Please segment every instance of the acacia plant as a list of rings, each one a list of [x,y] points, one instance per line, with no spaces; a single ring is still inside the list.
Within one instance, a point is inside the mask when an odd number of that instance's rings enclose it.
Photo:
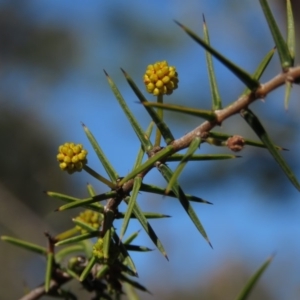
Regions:
[[[126,80],[152,120],[147,129],[142,129],[137,119],[131,112],[116,85],[105,71],[106,77],[114,95],[129,121],[141,145],[131,171],[122,178],[108,160],[89,128],[82,124],[85,133],[106,172],[107,177],[99,174],[88,165],[87,152],[81,144],[67,143],[59,146],[57,157],[60,169],[70,174],[83,170],[107,186],[108,191],[98,195],[91,185],[87,186],[89,196],[84,199],[49,191],[45,193],[50,197],[57,198],[67,203],[58,208],[59,212],[77,207],[85,209],[72,220],[74,224],[71,229],[56,236],[47,233],[48,248],[3,235],[2,240],[42,255],[46,258],[46,271],[43,283],[22,297],[23,300],[38,299],[44,295],[67,299],[77,299],[76,295],[63,287],[69,281],[75,281],[91,294],[92,299],[120,299],[125,293],[129,299],[139,299],[136,290],[148,292],[147,288],[142,285],[135,279],[137,272],[134,262],[130,255],[131,251],[148,252],[150,248],[132,243],[139,232],[133,232],[126,240],[124,237],[129,223],[133,218],[137,219],[157,249],[168,259],[166,251],[159,237],[159,233],[155,232],[149,223],[151,219],[169,217],[156,212],[143,212],[139,206],[138,199],[139,191],[174,197],[178,199],[183,209],[204,239],[212,247],[203,225],[194,211],[192,203],[208,204],[211,203],[194,195],[186,194],[178,182],[178,178],[187,163],[193,161],[234,159],[236,155],[220,154],[196,154],[202,143],[220,146],[225,146],[235,152],[242,150],[245,145],[266,148],[295,187],[300,191],[300,184],[280,153],[283,149],[273,143],[257,115],[248,107],[256,100],[265,98],[268,94],[282,85],[286,86],[284,104],[287,109],[291,90],[293,83],[300,84],[300,66],[294,66],[295,38],[293,16],[290,0],[286,0],[287,8],[287,40],[282,37],[266,0],[259,0],[276,46],[266,54],[254,73],[250,74],[226,58],[210,45],[207,27],[203,18],[203,39],[179,22],[175,23],[198,44],[205,49],[212,102],[210,110],[167,104],[163,102],[164,95],[170,95],[179,87],[179,78],[175,67],[168,65],[167,60],[148,65],[143,79],[146,90],[157,98],[157,102],[149,102],[130,76],[122,69]],[[224,107],[218,89],[213,66],[213,58],[217,59],[242,81],[245,86],[244,92],[228,106]],[[175,139],[169,127],[164,120],[162,112],[166,109],[200,117],[205,121],[180,138]],[[257,142],[231,133],[224,134],[217,131],[218,126],[235,114],[239,114],[245,121],[245,126],[250,126],[258,137]],[[261,83],[260,79],[275,52],[279,55],[282,71],[267,82]],[[264,270],[270,262],[269,258],[248,282],[236,299],[245,299]],[[143,179],[156,167],[166,182],[166,187],[160,187],[143,183]],[[114,220],[122,218],[123,222],[120,231],[114,227]],[[179,162],[174,172],[168,167],[167,162]],[[125,212],[121,212],[117,209],[122,201],[128,205]],[[153,127],[156,132],[152,142],[151,135]],[[186,149],[185,154],[177,154],[181,149]]]

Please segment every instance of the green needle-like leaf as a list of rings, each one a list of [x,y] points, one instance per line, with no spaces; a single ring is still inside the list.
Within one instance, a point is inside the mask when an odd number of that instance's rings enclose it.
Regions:
[[[177,105],[163,103],[151,102],[146,102],[142,104],[146,107],[155,107],[167,110],[174,111],[191,115],[203,118],[204,119],[209,121],[213,121],[216,120],[216,114],[212,111],[193,108]]]
[[[216,78],[213,65],[212,56],[210,52],[206,51],[206,59],[208,72],[209,78],[210,87],[212,98],[212,110],[217,110],[222,109],[222,103],[221,98],[219,94]],[[203,16],[203,25],[204,41],[209,45],[210,43],[208,30],[204,15]]]
[[[92,176],[109,187],[112,189],[116,187],[116,185],[104,177],[99,174],[91,168],[89,166],[85,165],[84,167],[83,165],[83,169]]]
[[[158,238],[156,234],[149,223],[148,222],[140,208],[136,202],[133,209],[133,212],[136,217],[148,235],[152,241],[158,249],[166,258],[168,261],[168,258],[165,250],[161,242]],[[128,197],[123,200],[128,204]]]
[[[26,250],[32,251],[32,252],[46,256],[48,252],[46,248],[40,246],[23,240],[7,236],[1,236],[1,240],[17,246]]]
[[[121,229],[120,236],[121,241],[127,229],[134,206],[136,202],[136,199],[138,195],[139,190],[142,182],[142,178],[140,177],[136,177],[134,180],[133,188],[131,194],[128,204],[128,207],[125,214]]]
[[[135,245],[126,245],[125,248],[129,251],[145,252],[153,251],[154,250],[147,247]]]
[[[88,198],[83,200],[63,194],[49,191],[48,191],[46,192],[45,192],[48,196],[61,200],[68,203],[73,203],[79,201],[83,201],[88,199],[92,199],[93,198]],[[98,203],[95,203],[86,205],[83,206],[94,211],[99,212],[103,212],[104,209],[103,206]]]
[[[195,154],[191,156],[190,156],[188,160],[189,161],[202,161],[219,160],[223,160],[230,159],[239,158],[239,156],[228,154]],[[169,162],[181,161],[183,159],[184,155],[182,154],[173,154],[173,155],[167,158],[166,161]]]
[[[108,175],[111,181],[112,181],[115,185],[119,177],[118,173],[116,172],[106,157],[100,146],[96,140],[93,135],[87,127],[83,124],[82,125],[84,130],[93,148],[102,164]]]
[[[156,163],[155,162],[163,160],[164,158],[168,156],[175,151],[172,145],[170,145],[164,148],[146,161],[146,162],[139,166],[121,180],[118,184],[121,186],[126,182],[131,179],[135,177],[135,176],[149,168],[154,167],[152,166]]]
[[[279,29],[274,18],[270,9],[267,1],[265,0],[259,0],[263,10],[265,16],[267,21],[274,40],[276,47],[277,47],[279,56],[283,70],[287,69],[293,65],[293,60],[290,53],[287,45],[284,39],[281,34]]]
[[[89,239],[100,236],[99,235],[99,231],[92,231],[94,232],[90,232],[79,235],[63,240],[60,241],[55,244],[55,246],[59,246],[66,245],[82,241],[88,239]]]
[[[109,266],[107,265],[102,265],[102,266],[98,272],[97,271],[96,278],[100,279],[100,278],[104,277],[104,276],[109,270]]]
[[[96,263],[97,262],[97,258],[94,256],[92,256],[89,261],[87,265],[83,271],[82,272],[80,276],[80,279],[79,279],[81,282],[85,280]]]
[[[87,185],[87,189],[90,196],[91,197],[97,196],[96,195],[96,193],[92,185],[88,183]]]
[[[125,289],[125,293],[128,299],[131,300],[140,300],[140,298],[136,292],[133,286],[130,284],[126,282],[125,281],[123,285]]]
[[[258,136],[265,145],[269,151],[276,161],[280,166],[286,175],[295,187],[300,191],[300,185],[298,181],[292,171],[278,151],[272,142],[270,138],[265,130],[259,120],[250,109],[245,109],[241,111],[242,118],[243,117],[249,125]]]
[[[269,257],[258,270],[253,275],[249,280],[240,293],[236,298],[236,300],[246,300],[251,292],[255,286],[255,285],[271,262],[273,258],[274,257]]]
[[[80,220],[81,219],[73,218],[72,220],[75,224],[88,232],[94,232],[94,231],[99,229],[97,228],[96,228],[90,225],[90,224]]]
[[[123,243],[124,245],[128,245],[137,237],[140,232],[140,231],[141,230],[137,231],[131,234]]]
[[[285,108],[287,111],[289,102],[292,86],[292,83],[290,82],[286,82],[285,96],[284,103]]]
[[[109,258],[109,253],[111,241],[111,229],[110,227],[106,230],[103,240],[103,253],[104,259],[108,260]]]
[[[171,216],[163,214],[152,212],[143,212],[144,215],[146,219],[153,219],[168,218]],[[121,212],[118,212],[115,217],[116,219],[120,219],[125,217],[125,213]],[[131,215],[130,219],[136,219],[136,217],[135,215]]]
[[[199,147],[201,143],[201,138],[197,137],[190,143],[190,144],[188,149],[181,161],[177,167],[168,183],[165,193],[168,194],[172,188],[175,183],[176,185],[177,180],[179,176],[183,170],[189,159]]]
[[[125,101],[114,82],[112,80],[106,72],[107,71],[104,71],[107,78],[109,84],[115,96],[124,112],[130,123],[141,143],[146,151],[149,151],[152,147],[151,143],[147,137],[133,114],[130,110]]]
[[[173,185],[172,190],[179,200],[182,206],[187,213],[194,224],[198,230],[205,239],[209,244],[212,248],[212,246],[207,235],[205,230],[200,221],[189,202],[181,188],[177,182]],[[169,167],[163,164],[160,164],[158,168],[162,175],[165,179],[168,183],[169,181],[173,175],[173,173]]]
[[[209,137],[212,137],[218,139],[222,141],[226,141],[229,138],[233,136],[233,135],[226,134],[222,133],[214,132],[210,131],[212,132],[209,132]],[[261,142],[257,141],[250,140],[248,139],[244,139],[246,145],[254,146],[256,147],[263,148],[267,148],[265,144]],[[279,150],[288,150],[286,149],[275,145],[276,149]]]
[[[55,259],[57,263],[61,263],[64,259],[72,254],[77,253],[81,253],[85,252],[85,247],[83,243],[80,243],[73,245],[66,247],[65,247],[59,251],[55,253]]]
[[[160,146],[161,144],[161,134],[159,129],[157,127],[156,132],[155,141],[154,146]],[[162,119],[163,121],[163,110],[162,108],[158,108],[157,110],[157,114],[161,121]],[[157,98],[157,103],[162,104],[163,104],[163,95],[158,95]]]
[[[125,274],[120,273],[118,276],[121,281],[123,281],[127,282],[134,287],[142,291],[147,292],[150,294],[151,294],[146,288],[137,282],[131,279],[124,275]]]
[[[133,261],[130,255],[129,254],[127,247],[128,245],[123,244],[122,242],[114,230],[112,228],[113,232],[113,238],[116,244],[120,246],[119,247],[120,251],[123,256],[123,263],[126,267],[127,265],[133,273],[133,276],[139,277],[138,276],[137,270]]]
[[[163,120],[161,120],[159,115],[158,114],[153,108],[144,106],[146,109],[151,118],[156,125],[157,127],[160,131],[167,145],[171,143],[174,139],[174,138],[170,130]],[[122,71],[127,81],[134,92],[142,104],[148,102],[129,75],[122,69]]]
[[[143,146],[141,146],[137,156],[136,160],[134,164],[133,170],[140,165],[141,165],[145,152]],[[153,128],[154,124],[155,123],[151,121],[145,133],[145,138],[147,138],[152,148],[152,143],[150,142],[150,138]]]
[[[265,70],[272,58],[275,52],[276,48],[275,46],[271,51],[270,50],[262,60],[256,70],[252,76],[256,79],[259,80]],[[243,93],[243,95],[247,95],[251,93],[251,90],[248,88],[247,87]]]
[[[91,204],[99,201],[104,200],[115,197],[117,194],[117,192],[115,191],[110,191],[103,194],[98,195],[94,197],[81,200],[77,201],[73,201],[58,208],[57,211],[61,211],[73,208],[80,207],[94,208],[96,207],[91,206]],[[100,206],[99,204],[97,212],[103,212],[104,210],[103,206]]]
[[[47,260],[45,276],[45,281],[44,285],[45,287],[45,291],[47,294],[50,288],[50,283],[52,278],[52,274],[54,261],[54,254],[52,253],[48,253],[47,256]]]
[[[249,74],[226,58],[221,54],[213,48],[202,39],[198,36],[192,31],[177,21],[174,22],[179,25],[183,30],[199,44],[205,49],[209,52],[225,66],[233,73],[251,90],[255,90],[259,87],[260,83]]]
[[[150,185],[142,183],[140,190],[143,191],[152,193],[156,194],[170,197],[177,198],[173,191],[170,191],[167,196],[165,193],[165,189],[152,185]],[[212,203],[195,196],[187,194],[185,194],[185,197],[190,201],[196,202],[199,203],[212,204]],[[147,218],[149,218],[148,216]],[[144,214],[145,216],[145,213]]]
[[[295,50],[295,40],[296,42],[295,33],[295,27],[291,2],[290,0],[286,0],[287,8],[287,44],[290,54],[290,55],[294,64]]]

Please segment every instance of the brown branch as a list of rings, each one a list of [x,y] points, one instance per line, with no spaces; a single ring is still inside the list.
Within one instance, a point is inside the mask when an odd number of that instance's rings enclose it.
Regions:
[[[63,272],[59,271],[60,275],[59,274],[59,278],[51,280],[50,285],[49,292],[47,293],[45,292],[45,288],[44,284],[41,285],[35,288],[18,300],[35,300],[39,299],[43,296],[48,294],[49,295],[53,295],[57,294],[58,289],[64,284],[72,279],[73,278],[66,273],[61,273]]]
[[[247,108],[251,103],[258,99],[263,99],[271,92],[288,81],[290,82],[294,82],[300,79],[300,66],[294,68],[290,68],[287,72],[280,74],[264,84],[261,84],[259,88],[254,92],[253,92],[248,95],[244,95],[239,98],[234,102],[228,106],[223,109],[214,112],[217,116],[217,121],[205,121],[199,126],[182,137],[172,142],[176,152],[183,149],[188,147],[192,140],[197,136],[201,136],[202,133],[208,132],[228,118],[233,115],[239,113],[243,109]]]
[[[188,147],[192,141],[196,137],[205,137],[206,134],[216,126],[219,125],[228,118],[235,114],[238,114],[241,110],[246,108],[253,102],[259,99],[263,99],[271,92],[277,88],[283,85],[287,82],[298,82],[300,79],[300,66],[289,69],[285,72],[278,75],[269,81],[263,84],[261,84],[257,90],[248,94],[249,95],[243,95],[231,104],[223,109],[215,111],[217,117],[217,121],[206,121],[191,131],[180,138],[175,140],[171,144],[175,150],[172,154],[181,150]],[[110,210],[115,211],[121,201],[119,198],[118,200],[111,198],[113,199],[109,199],[105,207],[105,210]],[[134,180],[132,178],[122,186],[122,193],[129,194],[132,189]],[[138,175],[143,178],[150,170],[153,166],[149,168],[149,169]]]

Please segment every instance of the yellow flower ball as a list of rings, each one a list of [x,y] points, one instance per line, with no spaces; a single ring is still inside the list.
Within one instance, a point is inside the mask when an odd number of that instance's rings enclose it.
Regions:
[[[60,146],[59,146],[58,150],[57,159],[59,163],[59,167],[63,170],[69,172],[67,173],[71,174],[77,171],[81,171],[83,167],[87,164],[87,151],[83,149],[83,148],[82,144],[78,144],[76,145],[73,143],[66,143]]]
[[[147,69],[144,75],[144,81],[147,91],[152,94],[156,96],[165,94],[170,95],[178,86],[179,81],[177,71],[176,73],[176,68],[172,66],[168,66],[168,64],[165,60],[161,62],[157,62],[152,65],[148,65]]]

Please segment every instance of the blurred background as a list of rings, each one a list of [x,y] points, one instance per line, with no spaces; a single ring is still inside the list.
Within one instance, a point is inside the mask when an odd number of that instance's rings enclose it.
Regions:
[[[107,84],[103,69],[112,77],[143,127],[147,127],[150,120],[123,77],[119,67],[124,68],[144,92],[142,77],[148,64],[163,60],[176,67],[179,74],[179,88],[170,96],[164,98],[166,102],[209,109],[211,101],[204,51],[172,21],[177,20],[202,36],[202,13],[206,18],[212,45],[226,56],[250,72],[254,71],[260,61],[274,44],[258,1],[217,0],[119,1],[84,1],[2,0],[0,4],[0,135],[1,139],[0,158],[0,235],[9,235],[46,246],[45,231],[55,234],[72,227],[71,220],[79,211],[53,212],[62,202],[46,197],[43,191],[47,190],[59,192],[82,198],[87,196],[86,183],[92,183],[98,193],[106,192],[106,188],[84,172],[71,176],[59,170],[56,158],[58,145],[68,141],[84,144],[89,153],[89,165],[102,174],[103,170],[82,129],[80,122],[84,122],[93,133],[120,175],[124,177],[131,169],[140,145]],[[247,147],[241,152],[242,158],[230,161],[189,163],[179,180],[185,191],[213,202],[213,206],[193,205],[209,236],[214,248],[208,246],[175,199],[144,194],[138,197],[143,210],[169,214],[173,218],[150,221],[166,248],[170,261],[166,261],[157,250],[147,254],[133,254],[139,273],[139,282],[145,285],[154,295],[141,294],[141,299],[233,299],[251,275],[269,256],[275,254],[274,260],[263,276],[250,299],[300,299],[300,230],[299,221],[300,209],[299,194],[266,150]],[[270,94],[264,101],[258,101],[250,107],[260,117],[274,142],[290,150],[282,154],[300,179],[299,150],[299,119],[300,113],[299,86],[294,86],[288,112],[284,110],[284,87]],[[0,272],[1,299],[18,299],[27,291],[43,282],[45,262],[42,258],[8,244],[0,242]],[[224,106],[237,99],[245,87],[227,70],[215,60],[218,83]],[[177,139],[201,123],[202,119],[166,112],[165,118]],[[238,115],[223,123],[217,131],[255,138],[253,133]],[[285,34],[285,1],[273,0],[271,8]],[[279,58],[276,54],[261,80],[267,81],[280,72]],[[165,183],[157,171],[153,169],[144,182],[166,187]],[[231,153],[226,149],[203,146],[198,153]],[[155,248],[142,230],[137,241],[144,246]],[[297,29],[299,27],[299,2],[293,1]],[[127,231],[129,235],[142,227],[134,220]],[[121,220],[114,224],[120,230]]]

